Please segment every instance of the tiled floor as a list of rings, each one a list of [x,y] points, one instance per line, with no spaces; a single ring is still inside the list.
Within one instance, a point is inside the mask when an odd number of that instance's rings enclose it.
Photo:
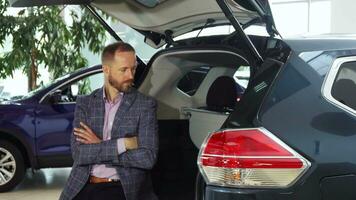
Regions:
[[[4,193],[0,193],[0,200],[58,200],[59,196],[68,177],[70,172],[71,168],[61,168],[57,169],[42,169],[37,171],[33,174],[30,170],[28,170],[22,183],[12,191]]]

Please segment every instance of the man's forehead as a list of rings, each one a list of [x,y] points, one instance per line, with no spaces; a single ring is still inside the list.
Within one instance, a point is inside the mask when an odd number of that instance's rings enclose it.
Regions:
[[[117,57],[121,57],[132,56],[136,56],[135,52],[133,51],[121,51],[117,50],[117,52],[116,50],[114,56]]]
[[[128,61],[136,61],[136,56],[135,52],[118,52],[114,54],[114,60],[117,61],[121,62]]]
[[[120,68],[129,66],[136,67],[137,65],[137,61],[136,56],[134,52],[127,52],[123,54],[123,52],[120,53],[122,54],[115,54],[115,55],[112,61],[112,66],[115,66]]]

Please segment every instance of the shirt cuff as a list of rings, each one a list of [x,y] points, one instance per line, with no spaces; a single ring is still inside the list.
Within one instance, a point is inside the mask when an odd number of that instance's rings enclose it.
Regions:
[[[121,139],[117,139],[117,145],[118,153],[119,155],[125,152],[126,152],[125,143],[124,142],[124,138],[119,138]]]

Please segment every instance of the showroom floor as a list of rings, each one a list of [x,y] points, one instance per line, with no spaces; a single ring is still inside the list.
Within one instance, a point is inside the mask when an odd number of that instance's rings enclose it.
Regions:
[[[59,196],[68,177],[70,172],[71,168],[60,168],[58,169],[42,169],[37,171],[33,174],[30,169],[28,170],[22,183],[12,191],[4,193],[0,193],[0,199],[3,200],[58,200]]]

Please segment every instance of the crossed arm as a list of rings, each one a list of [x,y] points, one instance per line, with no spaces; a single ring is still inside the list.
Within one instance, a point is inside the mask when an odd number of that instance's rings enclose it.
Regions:
[[[83,123],[85,122],[80,122],[80,127],[82,128],[74,128],[73,133],[76,137],[75,139],[80,143],[85,144],[97,144],[102,142],[103,141],[99,138],[97,136],[90,128],[90,127],[85,124]],[[124,143],[125,149],[128,150],[138,149],[137,141],[137,137],[130,137],[126,138],[122,138]]]
[[[114,139],[102,141],[85,123],[86,111],[87,109],[82,101],[82,98],[77,98],[77,105],[75,110],[74,125],[74,130],[71,139],[72,155],[75,163],[79,165],[107,164],[125,167],[130,167],[146,169],[151,169],[156,161],[158,149],[157,124],[156,119],[156,102],[151,101],[147,109],[140,113],[140,119],[137,137],[125,138],[123,139],[126,150],[124,153],[118,154],[117,139]]]

